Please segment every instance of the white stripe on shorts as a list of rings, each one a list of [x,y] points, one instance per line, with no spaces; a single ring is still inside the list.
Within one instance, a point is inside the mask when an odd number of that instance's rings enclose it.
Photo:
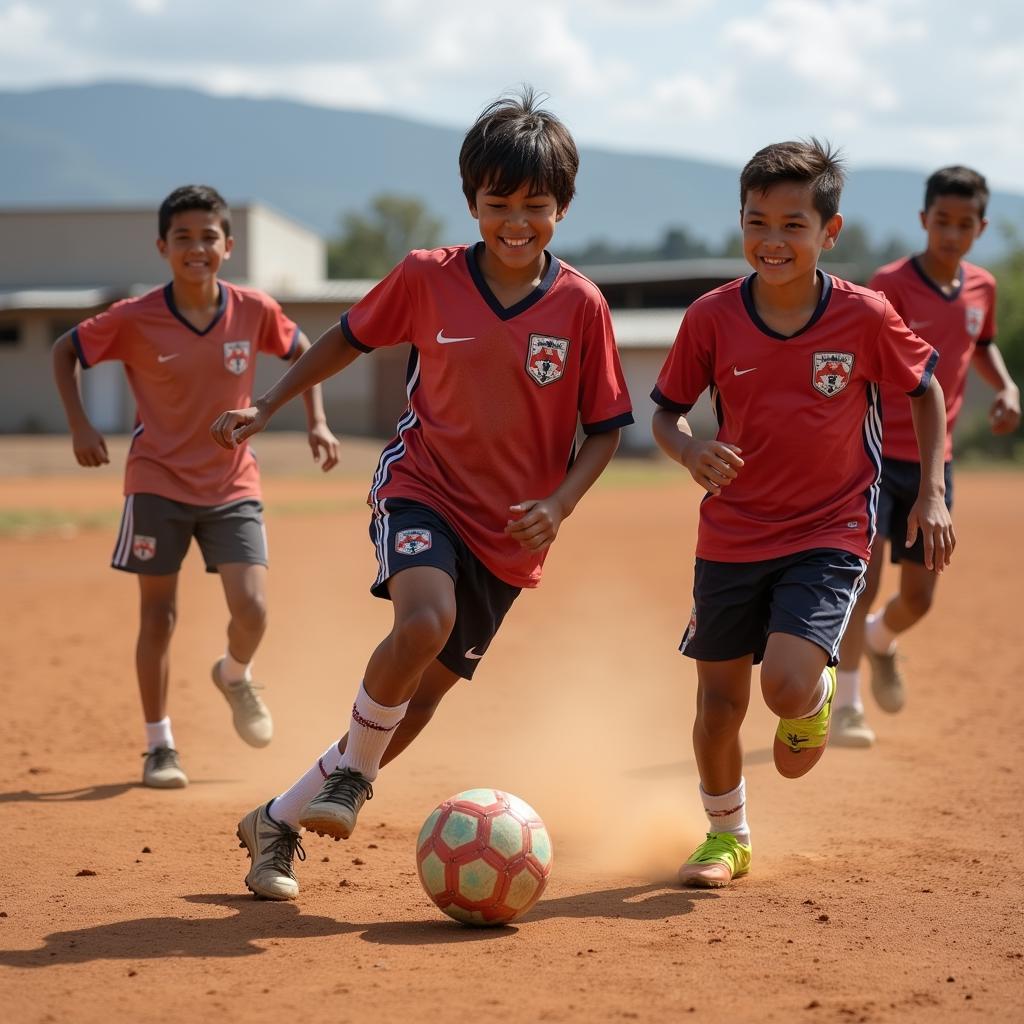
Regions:
[[[124,567],[127,563],[132,547],[132,541],[134,530],[134,512],[133,507],[134,495],[126,495],[121,521],[118,538],[115,548],[112,564],[117,567]]]

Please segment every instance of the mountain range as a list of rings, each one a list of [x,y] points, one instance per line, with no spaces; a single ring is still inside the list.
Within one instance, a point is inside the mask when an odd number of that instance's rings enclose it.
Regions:
[[[177,185],[198,180],[215,185],[232,202],[263,201],[327,236],[336,233],[343,213],[365,210],[373,196],[386,192],[418,197],[444,223],[443,242],[460,242],[476,236],[461,192],[457,163],[462,131],[387,114],[321,107],[292,101],[214,96],[191,89],[124,82],[0,92],[0,206],[153,205]],[[680,225],[715,246],[738,224],[737,167],[698,159],[582,147],[576,201],[559,229],[558,243],[570,249],[601,238],[616,246],[656,243],[667,227]],[[862,224],[874,243],[897,237],[914,246],[922,237],[917,217],[926,171],[858,167],[851,171],[842,206],[846,219]],[[974,256],[983,263],[997,258],[1007,244],[1000,223],[1011,223],[1024,232],[1024,195],[995,191],[988,211],[993,227],[978,241]]]

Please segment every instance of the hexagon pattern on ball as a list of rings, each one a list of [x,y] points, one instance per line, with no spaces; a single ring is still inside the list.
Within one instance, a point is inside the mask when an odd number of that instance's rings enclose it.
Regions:
[[[532,908],[544,891],[552,866],[552,845],[541,817],[524,800],[499,790],[482,788],[464,791],[444,801],[427,818],[417,839],[417,869],[424,889],[436,905],[455,920],[472,925],[498,925],[508,923]]]

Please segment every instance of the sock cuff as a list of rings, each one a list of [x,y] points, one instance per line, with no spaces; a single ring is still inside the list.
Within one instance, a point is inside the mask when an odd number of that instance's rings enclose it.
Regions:
[[[722,816],[733,813],[745,804],[745,780],[742,776],[738,786],[726,793],[714,795],[707,793],[702,784],[699,784],[699,792],[702,803],[709,816]]]
[[[363,727],[380,732],[388,732],[394,729],[403,719],[409,706],[410,700],[396,706],[387,706],[378,704],[366,691],[362,683],[352,707],[352,714],[353,720]]]

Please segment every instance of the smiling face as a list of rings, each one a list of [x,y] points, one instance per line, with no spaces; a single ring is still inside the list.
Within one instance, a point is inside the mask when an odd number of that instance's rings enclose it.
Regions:
[[[808,184],[783,181],[762,192],[748,192],[741,216],[744,256],[766,286],[778,287],[801,282],[813,282],[820,251],[834,247],[842,225],[842,217],[838,213],[824,222],[813,201],[812,187]]]
[[[523,280],[540,276],[545,267],[544,252],[554,233],[555,225],[564,217],[565,209],[559,209],[555,197],[547,192],[535,193],[527,183],[508,196],[497,195],[484,186],[477,190],[474,203],[470,203],[470,212],[478,222],[481,237],[485,244],[487,265],[484,271],[509,280]]]
[[[225,235],[220,215],[213,211],[193,209],[179,212],[173,215],[165,238],[158,239],[157,244],[159,251],[169,264],[176,282],[195,286],[204,284],[215,278],[222,264],[230,255],[233,245],[233,239]]]
[[[922,226],[927,234],[927,254],[938,264],[955,272],[961,260],[968,252],[987,224],[987,220],[982,216],[978,199],[954,194],[943,194],[935,197],[927,209],[920,213]]]

